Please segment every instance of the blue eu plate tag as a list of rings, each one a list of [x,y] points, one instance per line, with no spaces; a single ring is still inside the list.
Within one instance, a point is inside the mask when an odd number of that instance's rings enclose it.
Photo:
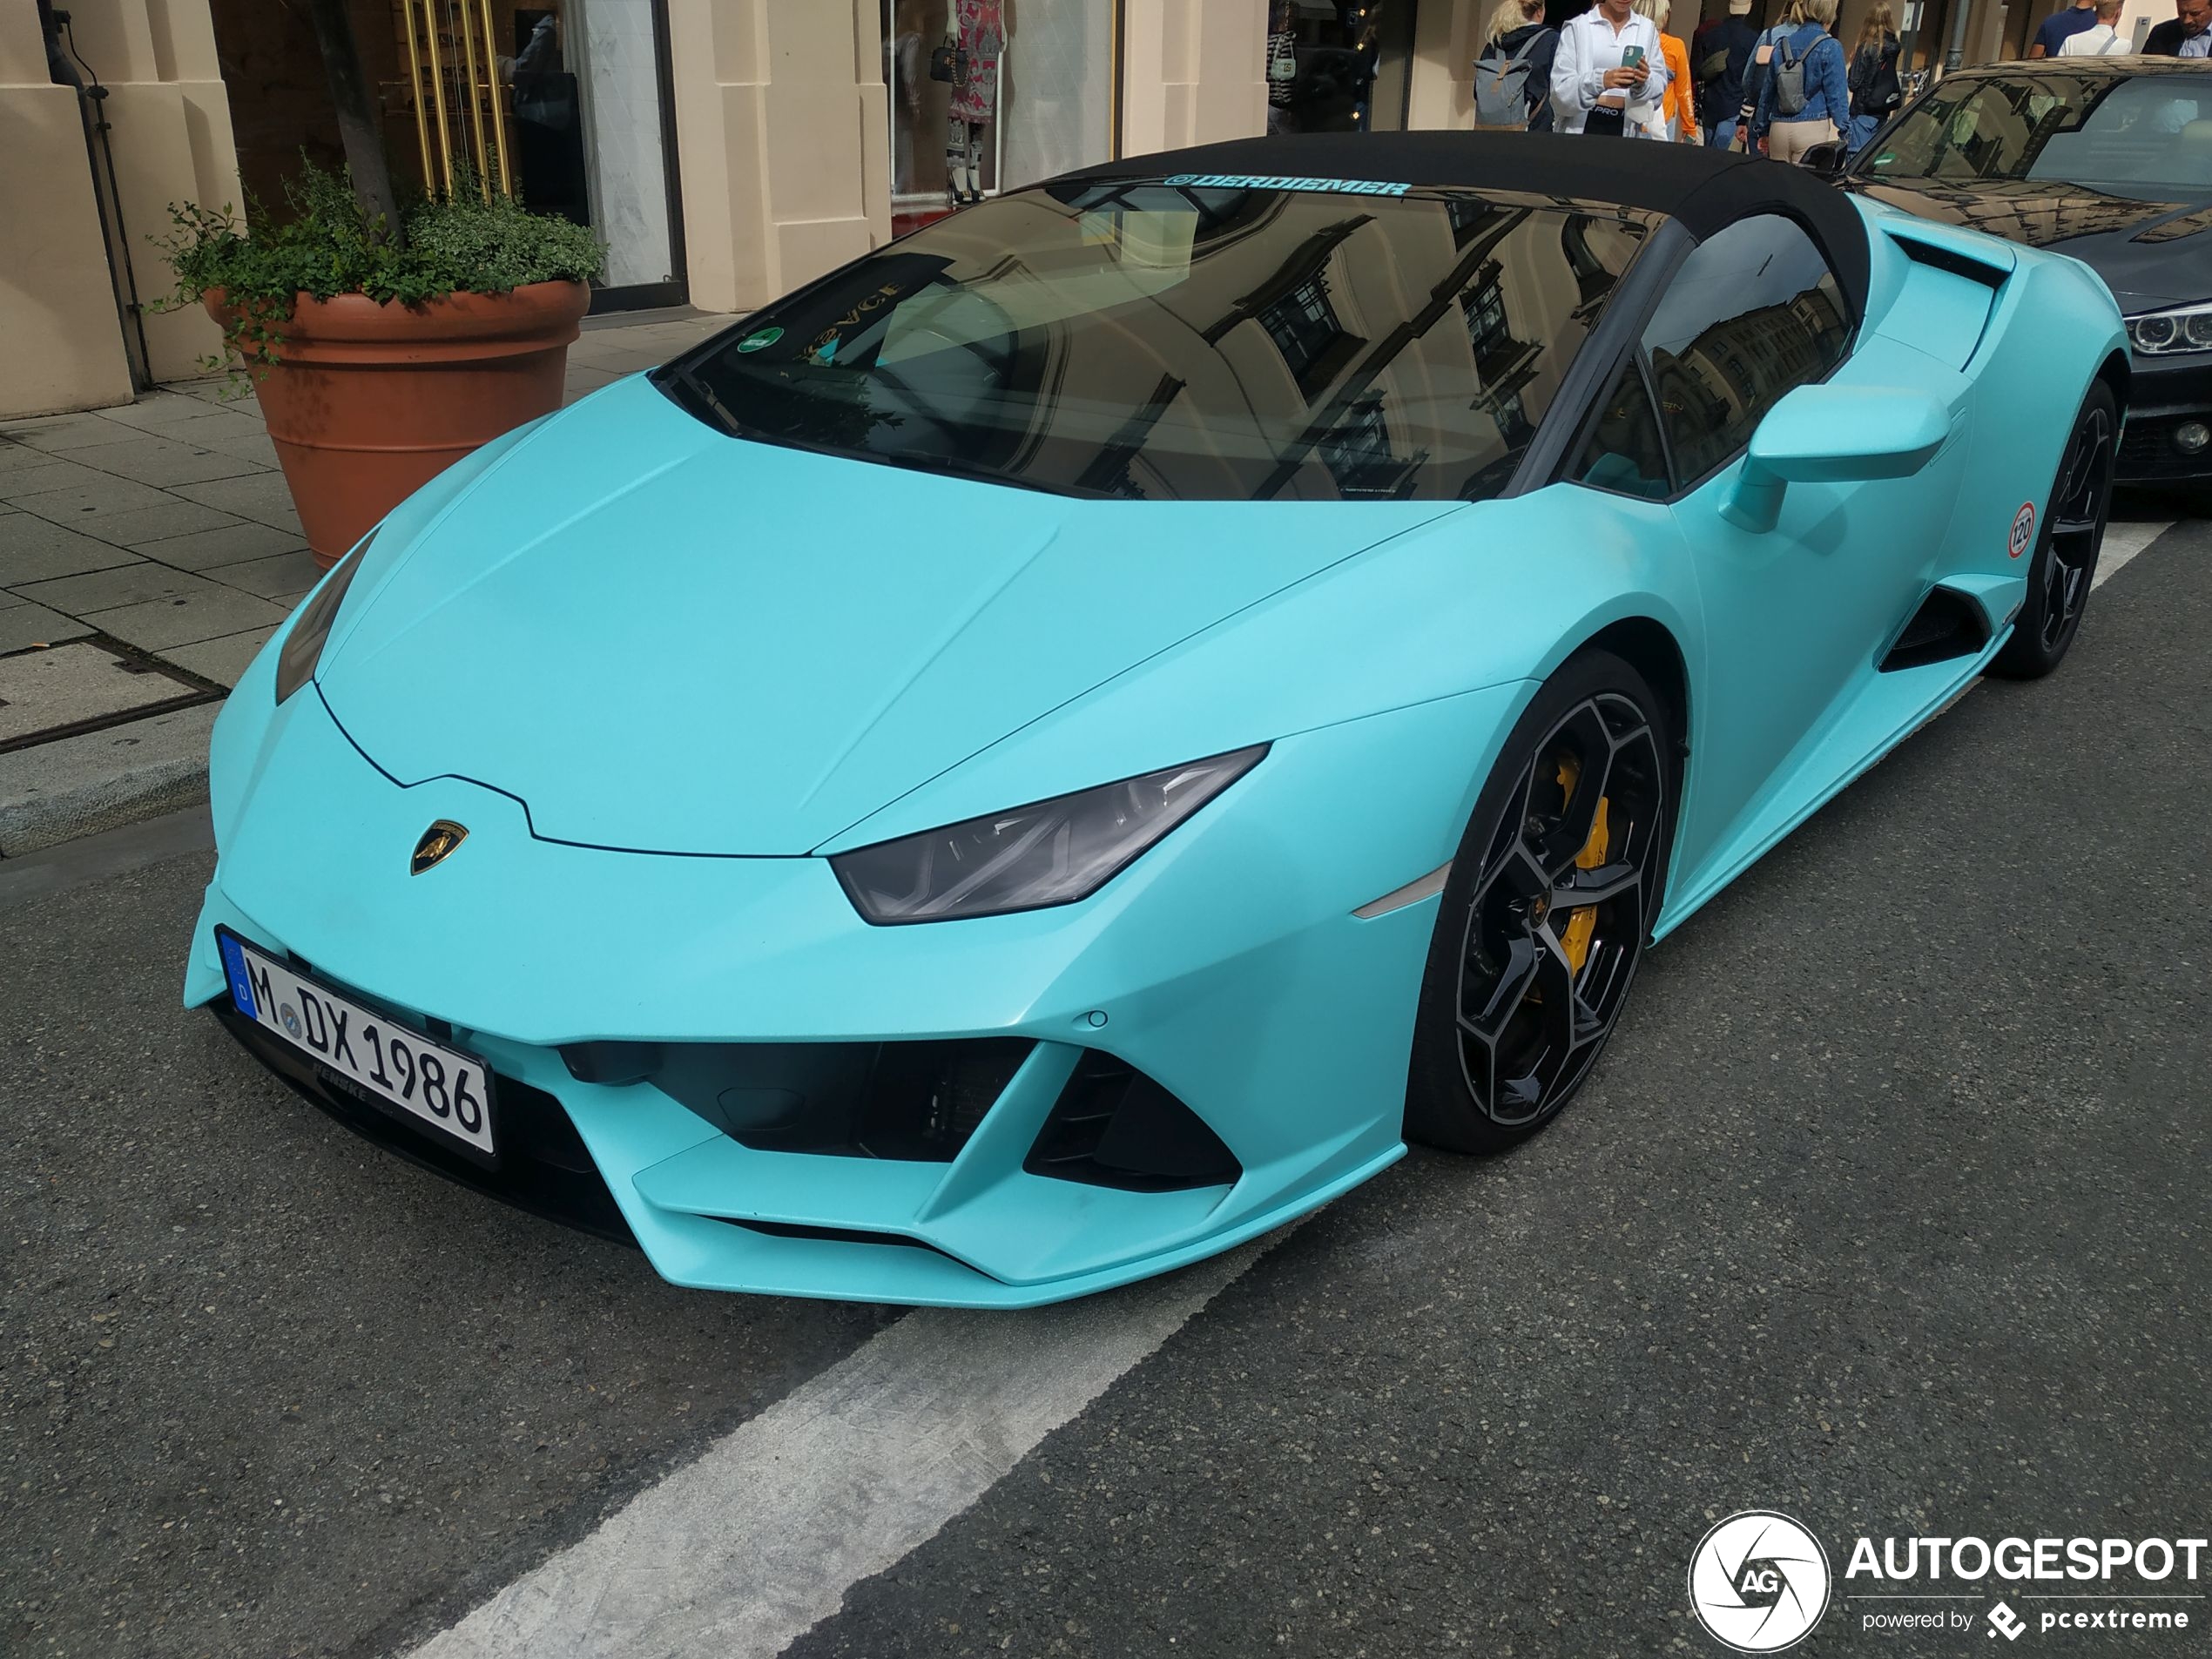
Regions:
[[[218,941],[234,1003],[239,1011],[251,1018],[258,1018],[258,1013],[242,949],[236,940],[226,934],[218,934]]]

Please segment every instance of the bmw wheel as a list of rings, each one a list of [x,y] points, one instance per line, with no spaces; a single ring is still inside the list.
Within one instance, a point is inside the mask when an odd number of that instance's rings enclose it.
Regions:
[[[2027,595],[2010,638],[1989,664],[1991,674],[2023,680],[2049,674],[2061,661],[2079,629],[2089,594],[2108,515],[2120,423],[2114,396],[2101,381],[2094,383],[2081,407],[2064,451],[2027,579]]]
[[[1445,887],[1418,1010],[1406,1109],[1407,1136],[1459,1151],[1501,1151],[1533,1134],[1562,1109],[1585,1080],[1623,1008],[1662,897],[1674,809],[1675,746],[1663,705],[1633,665],[1606,652],[1587,651],[1544,685],[1517,724],[1477,804]]]

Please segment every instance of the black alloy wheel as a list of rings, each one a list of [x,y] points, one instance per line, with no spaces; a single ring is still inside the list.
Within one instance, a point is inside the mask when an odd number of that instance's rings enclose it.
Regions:
[[[1445,887],[1418,1013],[1406,1116],[1408,1137],[1460,1151],[1496,1151],[1526,1138],[1561,1110],[1586,1078],[1622,1012],[1662,894],[1675,797],[1675,744],[1661,703],[1630,664],[1595,651],[1573,660],[1541,691],[1518,724],[1478,804]]]
[[[1990,664],[1990,673],[2004,678],[2030,679],[2050,673],[2064,657],[2077,633],[2087,606],[2109,512],[2120,424],[2116,403],[2108,386],[2095,382],[2082,404],[2063,453],[2027,579],[2027,593],[2012,636]]]

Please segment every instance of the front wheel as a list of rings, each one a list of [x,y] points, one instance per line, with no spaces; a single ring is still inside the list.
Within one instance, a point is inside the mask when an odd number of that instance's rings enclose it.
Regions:
[[[2039,678],[2055,669],[2074,640],[2085,611],[2108,516],[2120,422],[2115,398],[2108,387],[2098,381],[2083,402],[2064,451],[2027,578],[2027,594],[2011,637],[1989,665],[1989,673],[2004,678]]]
[[[1559,1113],[1584,1081],[1622,1009],[1662,894],[1674,806],[1675,742],[1663,706],[1633,665],[1606,652],[1586,651],[1542,687],[1516,725],[1476,805],[1444,889],[1417,1013],[1406,1116],[1406,1136],[1452,1150],[1495,1152],[1527,1138]]]

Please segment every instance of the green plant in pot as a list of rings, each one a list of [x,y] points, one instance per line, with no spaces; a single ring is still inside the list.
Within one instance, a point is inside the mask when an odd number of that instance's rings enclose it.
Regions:
[[[224,328],[225,361],[252,381],[315,561],[327,569],[404,497],[482,443],[560,407],[568,346],[576,339],[604,253],[588,230],[563,219],[539,217],[462,171],[446,195],[401,204],[394,194],[341,0],[314,0],[310,10],[331,79],[348,159],[342,175],[307,165],[286,187],[289,218],[258,213],[243,227],[228,209],[172,206],[176,233],[163,244],[179,279],[178,303],[200,302]]]

